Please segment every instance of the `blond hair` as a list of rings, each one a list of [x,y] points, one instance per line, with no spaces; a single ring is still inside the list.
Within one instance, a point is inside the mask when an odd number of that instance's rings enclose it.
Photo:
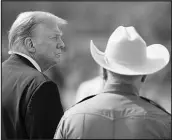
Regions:
[[[19,14],[14,22],[11,27],[9,31],[8,37],[9,43],[9,51],[17,51],[19,50],[21,45],[16,46],[15,44],[20,43],[23,45],[24,41],[26,37],[32,37],[33,33],[33,31],[38,24],[45,23],[45,19],[46,20],[49,18],[55,19],[57,26],[64,25],[62,24],[67,24],[67,21],[63,19],[56,16],[55,15],[48,12],[38,11],[27,11],[29,12],[24,12]]]

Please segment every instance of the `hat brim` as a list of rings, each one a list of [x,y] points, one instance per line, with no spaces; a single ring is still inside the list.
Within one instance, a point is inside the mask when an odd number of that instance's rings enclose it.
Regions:
[[[98,49],[94,44],[92,40],[91,40],[90,44],[90,48],[91,54],[94,60],[102,67],[113,72],[124,75],[146,75],[151,74],[157,72],[162,69],[168,64],[170,55],[169,54],[168,50],[162,45],[158,44],[154,44],[149,46],[146,48],[147,54],[147,58],[144,64],[137,66],[121,64],[117,62],[113,62],[113,64],[107,63],[107,61],[105,61],[105,54],[99,50]]]

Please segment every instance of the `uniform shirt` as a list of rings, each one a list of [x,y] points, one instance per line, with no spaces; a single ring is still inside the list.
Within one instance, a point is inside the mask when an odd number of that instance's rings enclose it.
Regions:
[[[171,115],[170,115],[158,108],[154,105],[140,98],[138,92],[135,88],[130,85],[126,84],[109,84],[105,86],[105,87],[103,92],[89,99],[77,104],[68,110],[66,111],[59,124],[56,131],[54,138],[57,139],[117,139],[162,139],[171,138]]]

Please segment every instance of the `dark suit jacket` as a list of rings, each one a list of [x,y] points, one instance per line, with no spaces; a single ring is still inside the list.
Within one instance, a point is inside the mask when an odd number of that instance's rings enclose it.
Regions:
[[[2,112],[1,110],[2,116],[2,121],[5,132],[7,138],[18,138],[16,139],[23,138],[25,139],[30,138],[53,138],[56,128],[63,114],[63,111],[61,103],[58,89],[55,83],[54,83],[46,76],[42,73],[36,70],[36,68],[25,58],[19,55],[14,55],[14,54],[9,57],[9,59],[2,63]]]

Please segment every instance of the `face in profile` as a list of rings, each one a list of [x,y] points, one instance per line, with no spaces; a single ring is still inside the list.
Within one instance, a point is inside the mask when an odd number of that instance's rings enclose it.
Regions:
[[[63,47],[64,49],[64,44],[61,38],[62,34],[62,33],[58,27],[55,21],[51,20],[50,20],[45,23],[46,24],[41,24],[39,25],[35,28],[34,39],[35,46],[36,50],[36,54],[37,60],[43,61],[45,64],[46,65],[50,65],[50,66],[55,64],[60,60],[60,56],[62,52]]]

